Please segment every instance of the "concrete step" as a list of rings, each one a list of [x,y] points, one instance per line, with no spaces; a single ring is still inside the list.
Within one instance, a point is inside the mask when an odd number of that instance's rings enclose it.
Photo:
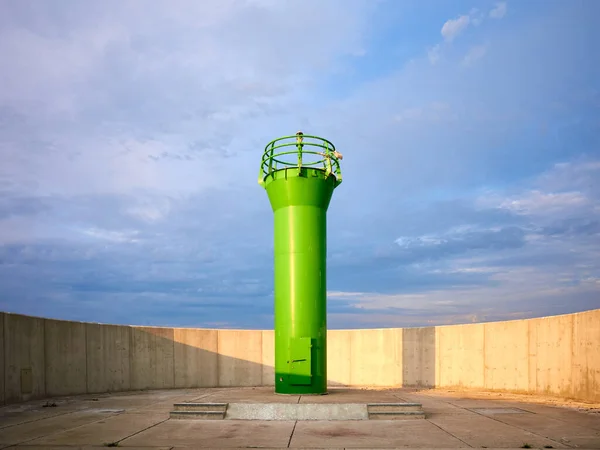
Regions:
[[[410,411],[398,412],[391,411],[387,412],[369,412],[369,420],[404,420],[425,419],[425,413],[422,411]]]
[[[186,402],[182,403],[174,403],[174,411],[189,412],[200,412],[205,411],[220,412],[224,413],[227,409],[227,403],[199,403]]]
[[[170,411],[170,419],[183,419],[206,420],[220,420],[224,419],[225,415],[225,411]]]
[[[422,405],[418,403],[373,403],[371,404],[367,404],[367,408],[369,420],[400,420],[423,419],[425,418],[425,414],[422,409]]]
[[[299,421],[322,420],[327,421],[368,420],[367,404],[336,403],[229,403],[227,409],[225,420],[278,420]]]
[[[260,403],[256,404],[246,403],[197,403],[185,402],[174,404],[174,409],[170,414],[171,419],[220,420],[227,419],[250,420],[396,420],[425,419],[421,404],[415,403],[382,403],[360,404],[314,404]]]
[[[374,403],[366,405],[369,413],[390,412],[399,412],[418,411],[422,412],[422,405],[418,403]]]

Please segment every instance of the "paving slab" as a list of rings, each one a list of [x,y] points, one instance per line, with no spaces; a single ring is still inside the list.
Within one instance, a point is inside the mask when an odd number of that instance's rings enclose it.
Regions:
[[[275,394],[272,387],[257,387],[253,388],[240,388],[220,389],[193,399],[196,402],[248,403],[372,403],[404,402],[401,396],[402,390],[397,389],[383,390],[340,388],[330,388],[327,394],[321,395],[297,395]]]
[[[508,414],[496,417],[495,420],[523,430],[527,430],[536,434],[560,443],[572,446],[594,448],[600,448],[600,431],[564,422],[550,417],[546,417],[531,413],[526,414]]]
[[[566,448],[567,446],[558,442],[543,437],[531,432],[505,424],[490,418],[479,415],[474,415],[465,420],[463,416],[434,417],[427,420],[471,447],[494,447],[501,448],[506,447],[517,448],[522,446],[528,444],[536,448],[542,448],[545,446],[551,446],[554,448]]]
[[[593,413],[564,408],[564,407],[551,406],[521,403],[521,407],[535,413],[546,417],[555,419],[565,423],[571,424],[577,426],[581,426],[599,431],[600,431],[600,411]]]
[[[501,408],[522,407],[524,403],[522,402],[512,402],[500,400],[496,401],[485,399],[460,399],[439,397],[436,399],[440,400],[445,401],[450,404],[462,408],[471,409],[493,407],[497,408]]]
[[[78,445],[74,446],[32,446],[27,445],[15,447],[15,450],[75,450],[95,450],[102,449],[104,450],[108,447],[104,446],[82,446]],[[172,448],[168,446],[162,447],[150,446],[152,447],[127,447],[128,450],[169,450]]]
[[[434,398],[444,398],[448,400],[470,401],[477,400],[483,400],[492,401],[496,403],[503,402],[512,402],[522,404],[549,406],[568,410],[587,409],[595,409],[600,413],[600,403],[579,401],[541,394],[519,394],[507,392],[468,390],[461,389],[455,390],[439,389],[426,389],[417,391],[417,394]]]
[[[0,407],[0,430],[7,427],[70,413],[73,412],[87,409],[89,407],[76,400],[54,399],[50,401],[40,400],[27,402],[27,403],[8,405]],[[56,406],[43,406],[47,404]]]
[[[9,413],[0,415],[0,436],[4,428],[12,427],[14,426],[46,419],[70,413],[75,411],[75,409],[70,408],[68,409],[64,409],[49,411],[32,411]]]
[[[215,450],[223,447],[197,447],[194,446],[190,447],[174,447],[170,450]],[[344,450],[343,447],[336,448],[328,447],[323,447],[315,448],[311,447],[309,448],[295,448],[295,450]],[[289,450],[289,447],[260,447],[261,450]]]
[[[211,393],[193,399],[194,402],[234,403],[299,403],[300,395],[283,395],[275,394],[272,387],[258,387],[256,388],[242,388],[218,389]]]
[[[143,430],[147,429],[167,420],[164,414],[118,414],[107,419],[77,427],[57,433],[51,434],[41,438],[29,442],[30,445],[62,445],[66,446],[77,445],[97,445],[101,446],[109,443],[118,442]]]
[[[287,447],[291,435],[294,428],[295,422],[291,421],[264,421],[204,420],[200,421],[179,419],[174,421],[170,420],[125,440],[121,443],[123,447],[148,445],[201,448],[212,447],[218,448],[229,447]]]
[[[327,395],[302,395],[300,399],[299,403],[391,403],[406,402],[401,396],[401,391],[396,389],[384,390],[359,389],[343,388],[330,388]]]
[[[328,422],[324,421],[314,422],[297,422],[289,447],[336,447],[353,448],[378,447],[384,448],[407,447],[437,447],[452,448],[467,447],[464,443],[426,420],[412,421],[394,421],[381,420],[375,421]]]
[[[291,396],[274,394],[272,387],[258,388],[211,388],[128,392],[113,394],[71,396],[4,406],[0,410],[0,447],[22,443],[17,448],[43,449],[70,448],[104,448],[106,442],[119,442],[119,447],[134,448],[187,448],[238,447],[287,448],[289,442],[293,448],[400,448],[434,448],[481,447],[520,448],[525,442],[538,449],[547,445],[556,448],[600,448],[600,414],[594,414],[575,407],[533,402],[531,396],[509,396],[474,394],[467,392],[444,393],[411,389],[366,389],[334,388],[325,396]],[[167,420],[174,404],[185,401],[240,403],[274,403],[307,405],[313,403],[388,403],[409,402],[422,403],[427,419],[416,421],[317,421],[311,422],[226,420],[201,421],[187,420]],[[58,406],[44,408],[47,401]]]
[[[106,446],[32,446],[26,445],[24,446],[13,447],[17,450],[95,450],[106,449]],[[225,447],[209,447],[187,446],[183,447],[157,446],[123,446],[119,445],[119,448],[125,448],[128,450],[212,450],[221,449]],[[295,450],[344,450],[344,447],[334,448],[330,447],[308,448],[300,448],[296,447]],[[419,448],[419,450],[451,450],[449,449],[431,447],[427,448],[411,447],[396,447],[405,450],[409,450],[412,448]],[[361,447],[361,450],[388,450],[393,447]],[[290,447],[259,447],[263,450],[288,450]],[[488,448],[485,450],[523,450],[520,448],[516,449],[502,448]],[[593,449],[579,448],[577,450],[591,450]],[[254,447],[237,447],[240,448],[256,448]]]
[[[31,441],[35,439],[83,425],[102,420],[115,415],[114,413],[108,413],[84,411],[81,411],[55,416],[41,420],[8,427],[0,430],[0,447],[4,447],[25,442]]]

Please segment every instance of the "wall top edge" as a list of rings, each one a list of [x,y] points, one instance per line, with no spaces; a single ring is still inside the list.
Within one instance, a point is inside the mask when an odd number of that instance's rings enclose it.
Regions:
[[[463,323],[409,327],[393,327],[371,328],[344,328],[340,329],[334,328],[328,328],[328,331],[355,331],[359,330],[372,331],[399,330],[404,330],[434,328],[444,328],[462,326],[469,326],[484,325],[490,323],[498,324],[503,323],[513,323],[573,316],[584,314],[600,314],[600,308],[547,316],[530,317],[522,319],[500,320],[493,320],[482,322]],[[119,324],[98,322],[80,321],[62,319],[30,315],[5,311],[0,311],[0,315],[11,316],[18,316],[33,319],[92,325],[114,326],[121,327],[137,328],[141,329],[145,328],[179,330],[195,330],[218,331],[229,331],[233,332],[238,331],[273,332],[273,329],[253,329],[247,328],[243,329],[233,328],[215,328],[193,327],[179,327],[148,325]]]

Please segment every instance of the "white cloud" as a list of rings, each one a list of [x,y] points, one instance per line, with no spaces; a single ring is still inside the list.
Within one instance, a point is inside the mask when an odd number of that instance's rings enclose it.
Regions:
[[[443,243],[445,241],[438,236],[432,235],[424,235],[417,237],[407,237],[403,236],[395,240],[396,244],[401,247],[408,248],[416,246],[435,246]]]
[[[103,229],[93,228],[81,230],[82,233],[97,239],[104,240],[112,242],[121,243],[135,243],[140,241],[135,237],[140,233],[136,230],[130,231],[105,230]]]
[[[404,326],[416,322],[432,325],[438,325],[524,318],[556,313],[551,308],[567,309],[567,299],[580,298],[582,303],[597,295],[599,286],[595,278],[582,278],[577,274],[577,270],[568,271],[560,274],[568,281],[557,283],[557,274],[540,268],[522,267],[488,267],[474,268],[478,263],[473,260],[464,260],[464,270],[488,274],[495,286],[483,286],[447,288],[440,290],[435,289],[419,293],[393,294],[382,294],[371,292],[344,292],[328,293],[328,298],[332,304],[340,301],[350,303],[355,310],[356,316],[340,314],[331,314],[331,323],[340,320],[356,322],[364,326],[371,321],[380,323],[384,322],[389,326]],[[407,311],[395,317],[373,314],[374,311],[396,309]],[[450,268],[449,273],[461,272],[460,268]]]
[[[396,244],[401,247],[408,248],[418,246],[434,246],[439,245],[453,239],[463,239],[465,235],[470,233],[485,232],[498,232],[500,229],[496,227],[488,227],[484,228],[476,225],[461,225],[433,234],[427,234],[415,237],[411,236],[403,236],[395,240]]]
[[[518,196],[502,200],[498,206],[499,208],[509,210],[515,213],[528,215],[533,214],[552,214],[565,213],[571,210],[578,209],[583,206],[589,205],[590,200],[584,196],[581,192],[571,192],[549,193],[542,192],[538,190],[533,190]]]
[[[133,217],[149,223],[156,222],[166,218],[171,210],[172,209],[173,199],[166,197],[149,198],[140,196],[134,205],[126,207],[124,212]]]
[[[483,44],[471,47],[463,59],[462,64],[468,66],[472,64],[476,61],[482,58],[486,55],[487,51],[487,46]]]
[[[180,0],[177,7],[156,5],[151,8],[133,1],[103,3],[88,9],[72,5],[69,9],[26,1],[4,11],[3,24],[0,28],[0,58],[4,63],[0,76],[0,109],[10,112],[15,123],[5,128],[0,145],[0,180],[22,185],[33,185],[37,193],[129,192],[132,188],[168,191],[197,191],[221,185],[224,173],[245,182],[245,177],[235,177],[256,161],[247,143],[260,148],[277,122],[309,109],[314,81],[335,69],[337,57],[365,54],[364,31],[372,5],[362,0],[323,2],[311,1],[298,2],[248,1],[219,0],[200,2]],[[314,17],[307,23],[284,20],[298,15]]]
[[[558,163],[554,165],[552,169],[541,175],[536,181],[540,188],[547,191],[567,191],[576,189],[589,195],[600,195],[600,160],[587,160],[585,161],[577,161],[566,163]]]
[[[470,17],[467,15],[463,15],[455,19],[451,19],[445,22],[441,30],[441,33],[445,40],[450,41],[454,40],[470,23]]]
[[[478,26],[483,22],[484,18],[484,14],[478,9],[477,8],[473,8],[470,12],[469,14],[471,22],[474,26]]]
[[[505,2],[498,2],[494,5],[496,6],[489,12],[489,17],[496,19],[500,19],[504,17],[507,11],[507,3]]]
[[[440,57],[440,45],[438,44],[434,46],[430,48],[429,47],[427,54],[428,54],[428,58],[431,64],[434,65],[439,61]]]
[[[564,163],[557,163],[550,169],[531,180],[531,188],[512,193],[490,192],[477,199],[476,203],[479,207],[488,208],[499,208],[519,215],[534,216],[539,220],[548,220],[563,219],[575,215],[585,215],[590,218],[598,216],[600,203],[600,161],[592,160]]]

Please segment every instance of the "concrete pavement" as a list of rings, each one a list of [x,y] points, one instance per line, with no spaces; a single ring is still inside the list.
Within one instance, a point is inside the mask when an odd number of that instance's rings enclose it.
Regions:
[[[399,389],[378,390],[334,389],[326,396],[280,396],[272,393],[272,388],[209,388],[203,389],[140,391],[112,394],[71,396],[0,407],[0,448],[14,447],[20,449],[105,448],[111,445],[130,449],[255,448],[523,448],[600,448],[600,414],[547,404],[534,397],[513,395],[507,396],[459,392]],[[400,421],[312,421],[168,420],[174,403],[185,401],[255,403],[263,402],[324,403],[371,402],[421,402],[427,419]]]

